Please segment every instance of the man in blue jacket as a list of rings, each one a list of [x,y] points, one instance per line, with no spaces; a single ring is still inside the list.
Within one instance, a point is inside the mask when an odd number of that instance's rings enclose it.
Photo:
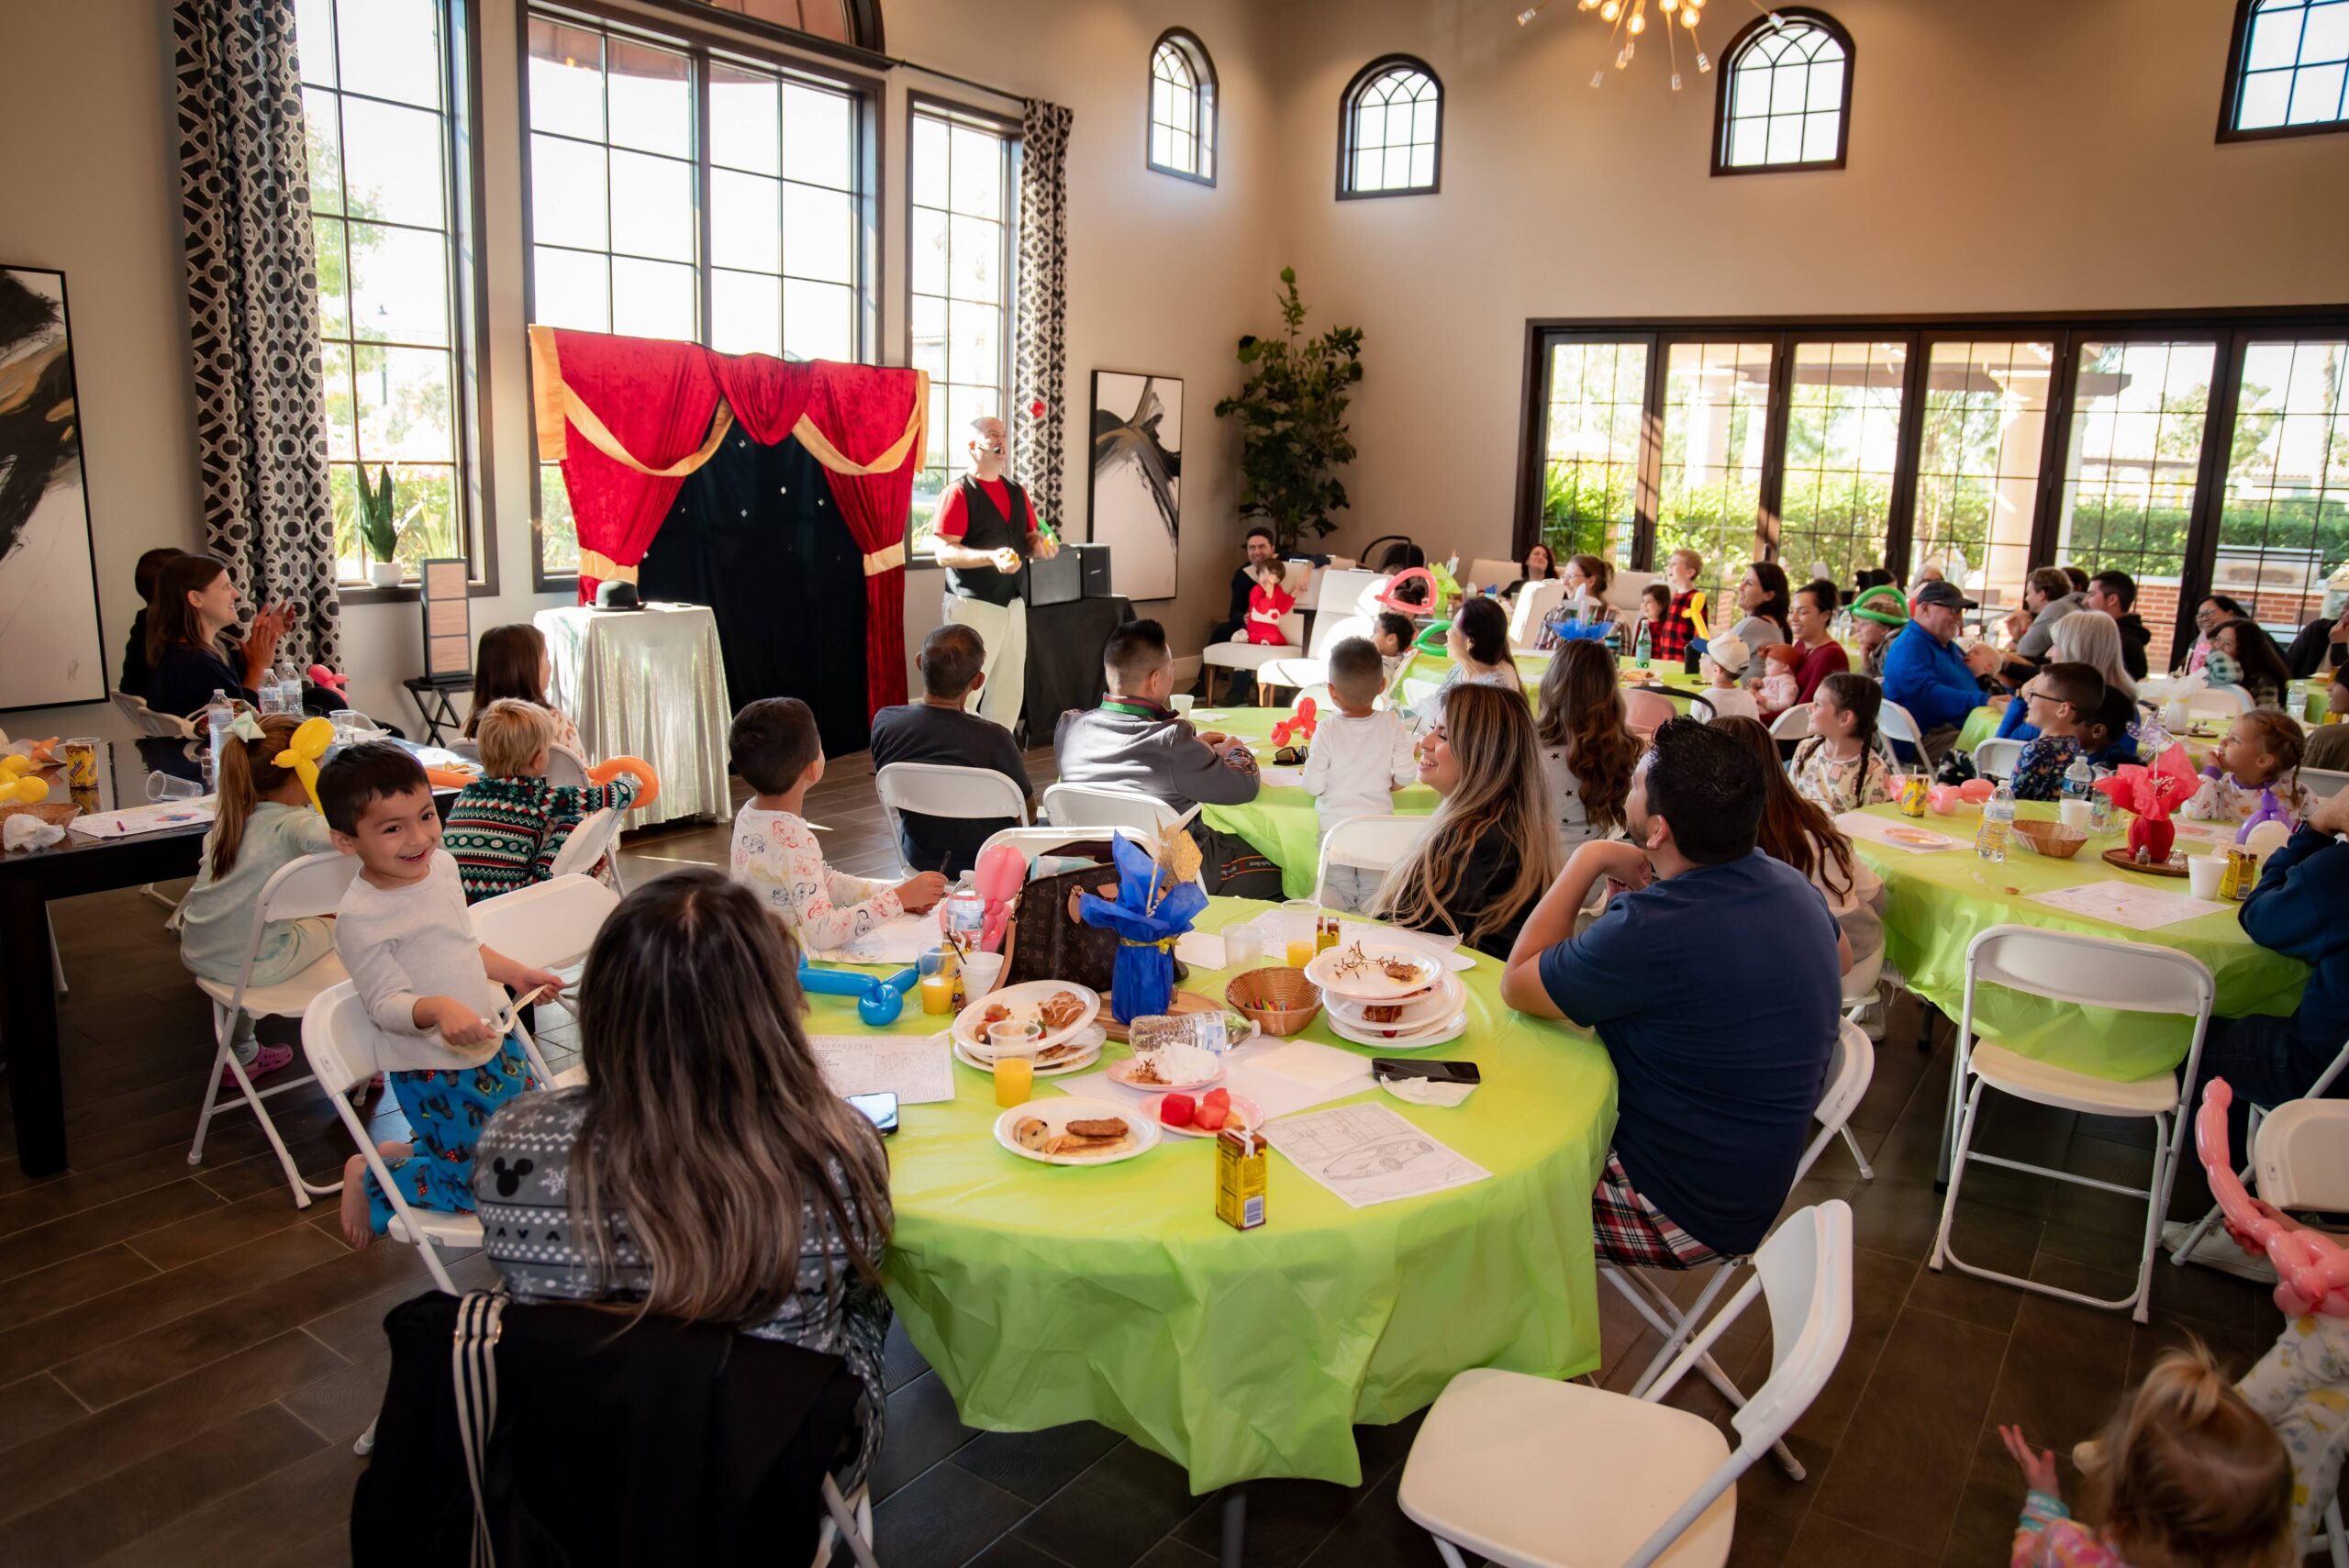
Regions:
[[[2349,845],[2335,836],[2349,831],[2349,791],[2321,800],[2291,839],[2266,860],[2257,884],[2238,913],[2243,929],[2263,947],[2301,960],[2312,966],[2297,1010],[2288,1017],[2262,1016],[2212,1019],[2198,1073],[2193,1103],[2199,1107],[2203,1086],[2212,1078],[2224,1078],[2235,1092],[2231,1112],[2231,1148],[2239,1158],[2244,1147],[2245,1106],[2272,1106],[2307,1094],[2349,1041]],[[2327,1097],[2349,1097],[2349,1073],[2328,1087]]]
[[[1906,709],[1919,727],[1928,764],[1937,764],[1949,750],[1970,712],[1982,702],[1981,677],[1993,673],[1999,663],[1996,651],[1982,643],[1963,653],[1954,646],[1965,600],[1958,586],[1939,578],[1922,584],[1915,592],[1909,623],[1887,647],[1884,661],[1884,696]]]

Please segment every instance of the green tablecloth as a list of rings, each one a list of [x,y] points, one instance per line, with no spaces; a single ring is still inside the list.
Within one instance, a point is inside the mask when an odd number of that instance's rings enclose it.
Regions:
[[[1855,837],[1854,845],[1885,882],[1887,955],[1912,988],[1955,1021],[1962,1013],[1966,945],[1982,930],[2004,922],[2132,940],[2188,952],[2210,968],[2215,979],[2217,1016],[2291,1013],[2309,973],[2306,964],[2258,946],[2243,932],[2232,910],[2149,929],[2129,929],[2033,902],[2031,895],[2095,881],[2127,881],[2187,895],[2188,882],[2123,872],[2102,862],[2101,851],[2124,841],[2116,836],[2093,840],[2071,861],[2048,860],[2017,844],[2003,862],[1984,862],[1968,849],[1919,855]],[[2190,1042],[2189,1019],[2067,1006],[1995,988],[1983,988],[1976,999],[1976,1032],[2023,1054],[2109,1080],[2134,1080],[2167,1072],[2181,1063]],[[1919,825],[1967,840],[1978,825],[1978,813],[1968,811],[1948,818],[1930,815]],[[2026,803],[2018,809],[2024,817],[2054,818],[2053,804]],[[2209,853],[2212,843],[2180,836],[2176,846],[2185,854]],[[1867,816],[1900,821],[1897,806],[1869,807]]]
[[[1963,724],[1954,746],[1954,751],[1970,752],[1982,741],[1995,736],[2002,717],[2002,709],[1986,705],[1973,709]]]
[[[1170,1137],[1140,1159],[1100,1168],[1054,1168],[1016,1158],[995,1143],[991,1079],[957,1064],[953,1102],[906,1106],[890,1148],[896,1224],[886,1271],[889,1293],[910,1335],[973,1426],[1019,1431],[1094,1419],[1185,1465],[1195,1493],[1256,1477],[1306,1477],[1354,1485],[1362,1477],[1351,1426],[1392,1423],[1431,1402],[1454,1373],[1486,1365],[1561,1379],[1598,1367],[1600,1349],[1589,1201],[1615,1121],[1615,1076],[1602,1045],[1564,1025],[1520,1017],[1498,1001],[1499,964],[1481,955],[1466,975],[1471,1027],[1460,1040],[1425,1054],[1478,1062],[1484,1085],[1460,1107],[1432,1109],[1367,1093],[1493,1173],[1489,1181],[1356,1211],[1275,1155],[1269,1170],[1266,1225],[1241,1233],[1215,1218],[1212,1143]],[[859,1034],[852,1006],[816,997],[813,1032]],[[1207,929],[1263,911],[1262,904],[1218,899],[1199,922]],[[918,1034],[938,1023],[911,1006],[889,1034]],[[1226,975],[1193,973],[1187,988],[1220,997]],[[1301,1037],[1349,1050],[1319,1018]]]

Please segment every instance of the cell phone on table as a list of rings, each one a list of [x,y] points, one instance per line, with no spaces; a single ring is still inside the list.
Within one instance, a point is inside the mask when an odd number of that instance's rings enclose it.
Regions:
[[[1443,1083],[1456,1083],[1473,1085],[1482,1083],[1478,1064],[1464,1061],[1430,1061],[1412,1059],[1373,1058],[1372,1065],[1375,1074],[1385,1078],[1417,1078]]]
[[[885,1137],[897,1130],[899,1123],[899,1103],[897,1095],[888,1092],[847,1095],[848,1103],[873,1122],[878,1131]]]

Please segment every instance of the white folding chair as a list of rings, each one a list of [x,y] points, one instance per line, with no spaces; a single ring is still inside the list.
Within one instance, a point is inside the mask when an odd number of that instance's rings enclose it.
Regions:
[[[1921,748],[1921,734],[1913,717],[1904,706],[1887,698],[1881,702],[1877,725],[1878,732],[1887,740]]]
[[[2298,780],[2314,798],[2324,799],[2339,794],[2344,785],[2349,785],[2349,772],[2303,767],[2297,773]]]
[[[620,899],[609,887],[584,874],[572,873],[521,888],[473,905],[469,911],[475,935],[484,945],[516,962],[542,969],[558,970],[583,959],[603,924]]]
[[[481,762],[480,748],[476,740],[462,737],[452,737],[441,744],[442,748],[463,761],[479,766]],[[553,756],[551,749],[550,761],[551,771]]]
[[[1316,901],[1322,901],[1331,868],[1339,866],[1384,873],[1407,856],[1433,822],[1430,816],[1372,815],[1344,818],[1331,826],[1323,839],[1314,884]]]
[[[1684,1312],[1668,1294],[1640,1273],[1603,1260],[1598,1263],[1601,1274],[1664,1339],[1631,1392],[1641,1396],[1664,1373],[1718,1295],[1752,1259],[1738,1255],[1723,1259],[1695,1301]],[[1871,1083],[1875,1062],[1873,1044],[1856,1024],[1845,1018],[1840,1024],[1820,1097],[1812,1117],[1819,1128],[1798,1161],[1789,1189],[1799,1184],[1831,1142],[1840,1136],[1849,1139],[1848,1118]],[[1698,1357],[1697,1368],[1733,1407],[1743,1407],[1747,1399],[1709,1354]],[[1803,1480],[1806,1471],[1781,1441],[1776,1455],[1791,1479]]]
[[[1812,733],[1810,722],[1811,704],[1800,703],[1781,712],[1770,726],[1771,738],[1777,740],[1802,740]]]
[[[894,844],[905,840],[903,811],[944,818],[1000,820],[1007,817],[1024,827],[1030,823],[1025,797],[1014,779],[991,769],[924,762],[899,762],[881,767],[875,774],[875,788],[888,820]]]
[[[1019,850],[1032,868],[1037,858],[1086,836],[1083,831],[1057,826],[1044,825],[999,829],[984,842],[979,852],[982,858],[998,844],[1008,844]],[[1104,838],[1109,836],[1106,832],[1097,836]]]
[[[1041,803],[1044,815],[1054,828],[1123,828],[1133,829],[1155,844],[1168,832],[1187,824],[1199,811],[1197,805],[1180,814],[1167,802],[1135,790],[1111,785],[1057,783],[1046,788]]]
[[[2015,738],[1990,738],[1978,742],[1973,752],[1974,764],[1979,775],[1995,780],[2010,779],[2026,743]]]
[[[2240,685],[2216,686],[2206,685],[2186,693],[2183,699],[2189,717],[2208,715],[2230,719],[2253,709],[2255,705],[2248,689]]]
[[[1300,693],[1318,685],[1327,685],[1328,667],[1326,657],[1292,657],[1271,660],[1257,669],[1256,677],[1259,689],[1275,687]],[[1278,705],[1266,702],[1260,694],[1257,706],[1270,706]]]
[[[301,1018],[323,992],[348,978],[339,955],[330,951],[291,977],[266,986],[253,986],[250,977],[260,945],[270,922],[328,916],[334,912],[359,869],[357,858],[330,851],[303,857],[278,869],[262,887],[252,912],[251,929],[237,983],[230,984],[196,975],[196,983],[210,1000],[217,1053],[208,1069],[206,1094],[187,1161],[200,1165],[210,1122],[216,1114],[231,1107],[220,1103],[222,1071],[229,1073],[244,1105],[251,1110],[280,1162],[297,1207],[308,1207],[313,1196],[339,1193],[341,1183],[312,1184],[303,1178],[262,1101],[313,1081],[309,1074],[285,1077],[258,1091],[232,1047],[241,1016]]]
[[[1841,1004],[1846,1022],[1852,1028],[1860,1029],[1862,1014],[1877,1000],[1877,984],[1882,976],[1885,960],[1884,950],[1880,947],[1856,963],[1843,977]],[[1841,1134],[1863,1180],[1873,1182],[1874,1172],[1851,1129],[1847,1118]],[[1873,1070],[1873,1041],[1869,1046],[1870,1075]],[[1864,1029],[1859,1037],[1867,1040]]]
[[[2322,1102],[2331,1087],[2349,1066],[2349,1042],[2341,1051],[2310,1087],[2303,1098],[2282,1102],[2277,1106],[2265,1106],[2246,1096],[2241,1096],[2246,1111],[2245,1148],[2238,1151],[2245,1160],[2238,1174],[2246,1184],[2254,1184],[2259,1162],[2252,1158],[2266,1148],[2261,1141],[2264,1121],[2283,1107]],[[2187,1262],[2202,1239],[2221,1220],[2221,1210],[2216,1205],[2170,1244],[2171,1261],[2176,1266]],[[2269,1194],[2269,1201],[2281,1205],[2281,1201]]]
[[[546,778],[550,784],[558,787],[584,788],[589,784],[585,764],[576,754],[560,747],[549,747]]]
[[[1464,589],[1471,593],[1479,593],[1489,587],[1506,588],[1523,573],[1521,562],[1488,558],[1473,558],[1460,579]]]
[[[109,693],[112,702],[143,737],[151,738],[190,740],[195,737],[196,731],[193,722],[184,717],[154,711],[141,697],[118,691]]]
[[[1509,635],[1512,645],[1520,650],[1531,649],[1536,639],[1539,629],[1551,612],[1564,601],[1565,585],[1563,580],[1553,579],[1529,583],[1519,594],[1510,613]]]
[[[1345,574],[1325,573],[1317,577],[1317,597],[1324,606],[1317,613],[1308,645],[1308,657],[1323,661],[1336,642],[1355,637],[1372,639],[1375,628],[1375,618],[1349,612],[1333,601],[1320,598],[1322,577]]]
[[[1716,1568],[1727,1558],[1735,1521],[1735,1482],[1804,1412],[1833,1373],[1852,1328],[1852,1217],[1844,1202],[1831,1199],[1792,1215],[1754,1255],[1754,1274],[1682,1351],[1666,1373],[1636,1396],[1492,1368],[1473,1369],[1451,1379],[1412,1443],[1397,1496],[1404,1514],[1430,1532],[1448,1568],[1465,1568],[1464,1551],[1516,1568],[1644,1568],[1666,1557],[1677,1568]],[[1661,1402],[1758,1296],[1768,1305],[1773,1349],[1769,1378],[1730,1418],[1740,1440],[1734,1451],[1712,1421]]]
[[[2002,924],[1980,932],[1968,945],[1953,1108],[1960,1118],[1931,1268],[1940,1272],[1948,1263],[1966,1273],[2083,1305],[2132,1311],[2135,1322],[2149,1322],[2151,1268],[2191,1110],[2184,1099],[2199,1062],[2216,992],[2210,971],[2190,954],[2139,942]],[[1953,1220],[1969,1160],[2147,1200],[2145,1228],[2135,1284],[2130,1296],[2117,1300],[2097,1297],[1970,1264],[1956,1255],[1950,1240]],[[2096,1078],[2027,1057],[1973,1035],[1976,988],[1986,984],[2071,1006],[2193,1018],[2191,1040],[2180,1072],[2121,1083]],[[2051,1107],[2096,1116],[2149,1118],[2156,1124],[2149,1185],[2143,1189],[1973,1151],[1972,1144],[1985,1087]]]
[[[589,814],[573,828],[550,864],[549,880],[574,873],[588,874],[616,847],[621,828],[621,812],[607,806]],[[616,887],[619,883],[618,863],[616,853],[611,860],[611,874]]]
[[[1644,591],[1648,586],[1664,580],[1662,573],[1619,569],[1610,574],[1608,587],[1601,596],[1609,606],[1635,617],[1640,614]]]

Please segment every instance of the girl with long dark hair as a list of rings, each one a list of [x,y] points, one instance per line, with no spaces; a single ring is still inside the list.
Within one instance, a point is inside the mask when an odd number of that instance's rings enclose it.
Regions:
[[[1576,639],[1557,648],[1541,685],[1541,714],[1535,728],[1553,814],[1565,851],[1588,840],[1607,836],[1625,827],[1624,805],[1642,747],[1631,733],[1614,658],[1600,642]]]
[[[478,640],[473,698],[462,731],[463,737],[475,740],[478,719],[493,701],[516,698],[545,709],[555,722],[554,747],[584,758],[574,723],[550,701],[547,690],[552,669],[542,632],[529,623],[511,623],[484,630]]]

